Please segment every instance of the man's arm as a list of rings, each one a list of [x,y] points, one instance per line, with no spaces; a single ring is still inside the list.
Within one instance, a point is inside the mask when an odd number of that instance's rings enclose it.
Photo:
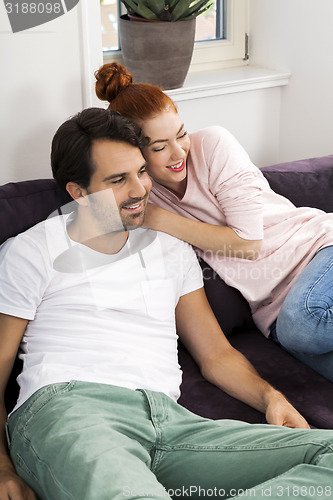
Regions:
[[[203,376],[210,382],[234,397],[244,402],[258,410],[266,414],[267,423],[298,428],[310,428],[306,421],[286,399],[283,395],[262,379],[248,360],[239,352],[232,347],[224,335],[210,307],[203,288],[180,297],[176,310],[177,329],[180,338],[197,363]]]
[[[5,315],[0,313],[0,500],[35,500],[36,498],[34,494],[31,490],[18,476],[8,454],[5,430],[5,426],[7,418],[7,414],[5,406],[4,394],[24,331],[28,322],[27,320],[11,316]]]

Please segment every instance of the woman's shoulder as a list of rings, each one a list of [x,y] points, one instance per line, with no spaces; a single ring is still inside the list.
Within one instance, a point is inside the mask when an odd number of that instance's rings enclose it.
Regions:
[[[232,134],[225,128],[217,125],[214,125],[201,129],[189,134],[191,142],[191,148],[194,148],[198,147],[207,152],[212,151],[217,147],[222,146],[226,150],[234,146],[236,140]]]
[[[234,150],[236,141],[232,134],[228,130],[223,127],[216,125],[204,128],[190,134],[191,146],[191,155],[194,162],[197,158],[202,165],[203,160],[210,169],[216,155],[219,159],[219,167],[229,155],[230,151]]]
[[[198,130],[189,134],[191,139],[198,140],[206,139],[217,140],[221,138],[222,137],[226,137],[230,135],[230,131],[229,133],[228,130],[221,126],[215,125],[207,127]]]

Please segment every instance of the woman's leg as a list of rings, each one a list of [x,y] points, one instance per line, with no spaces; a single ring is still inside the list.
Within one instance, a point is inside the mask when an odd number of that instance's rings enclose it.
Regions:
[[[276,322],[276,337],[278,341],[288,352],[326,377],[333,381],[333,245],[319,251],[301,274],[289,292],[283,304]]]

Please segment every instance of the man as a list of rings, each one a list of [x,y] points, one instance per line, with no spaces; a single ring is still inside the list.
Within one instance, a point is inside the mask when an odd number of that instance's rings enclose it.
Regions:
[[[201,496],[234,497],[253,487],[253,495],[267,487],[261,483],[269,480],[270,498],[279,498],[292,487],[307,488],[312,499],[310,488],[329,488],[333,465],[333,432],[299,430],[265,425],[252,425],[231,421],[211,421],[192,414],[177,404],[181,374],[177,360],[177,332],[208,380],[227,392],[265,413],[268,423],[307,429],[307,423],[279,392],[262,380],[247,360],[229,345],[209,307],[203,290],[201,273],[193,250],[187,244],[168,235],[141,228],[151,185],[140,150],[141,143],[138,128],[116,113],[92,108],[82,112],[62,125],[54,136],[51,158],[54,177],[72,196],[78,209],[68,214],[51,218],[4,244],[0,254],[0,376],[2,397],[19,345],[24,363],[23,373],[19,376],[20,394],[15,410],[8,418],[7,433],[10,454],[19,478],[8,456],[3,434],[0,458],[0,500],[34,499],[34,490],[41,499],[95,499],[197,497]],[[2,402],[1,419],[4,428],[6,413]]]

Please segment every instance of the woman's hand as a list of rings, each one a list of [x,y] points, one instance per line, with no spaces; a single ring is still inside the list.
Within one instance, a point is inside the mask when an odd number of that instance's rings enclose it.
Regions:
[[[144,220],[143,227],[151,229],[163,231],[162,226],[163,228],[163,219],[169,216],[172,217],[172,213],[149,202],[146,207]]]

